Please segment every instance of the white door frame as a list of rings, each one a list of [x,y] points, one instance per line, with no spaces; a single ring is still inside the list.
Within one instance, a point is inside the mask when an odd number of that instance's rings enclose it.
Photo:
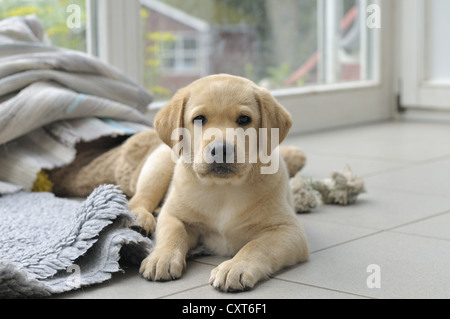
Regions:
[[[428,28],[427,19],[430,7],[430,2],[426,0],[401,0],[399,12],[400,24],[399,32],[400,60],[401,65],[400,74],[400,81],[401,106],[405,108],[435,110],[450,110],[450,83],[446,83],[427,78],[427,54],[426,49],[429,44],[427,40],[427,32]]]

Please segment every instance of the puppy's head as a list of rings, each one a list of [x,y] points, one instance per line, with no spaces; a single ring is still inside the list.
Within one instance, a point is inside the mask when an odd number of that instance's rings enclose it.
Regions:
[[[287,136],[292,123],[290,114],[275,100],[267,90],[259,87],[249,80],[239,77],[228,75],[215,75],[203,78],[178,91],[172,99],[157,115],[154,122],[155,128],[160,139],[174,149],[182,143],[183,160],[196,174],[199,179],[216,183],[240,183],[261,164],[260,159],[261,150],[268,154]],[[274,128],[278,134],[278,140],[273,141]]]

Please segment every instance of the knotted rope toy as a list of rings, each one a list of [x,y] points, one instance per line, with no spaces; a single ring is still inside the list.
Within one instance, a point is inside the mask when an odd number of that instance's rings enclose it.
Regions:
[[[347,165],[342,172],[336,171],[332,172],[331,177],[322,180],[313,178],[303,177],[300,171],[290,179],[290,185],[293,192],[295,209],[299,213],[306,213],[318,207],[321,203],[326,204],[334,204],[344,206],[350,205],[355,203],[359,195],[366,192],[364,181],[359,177],[353,174],[351,168]]]

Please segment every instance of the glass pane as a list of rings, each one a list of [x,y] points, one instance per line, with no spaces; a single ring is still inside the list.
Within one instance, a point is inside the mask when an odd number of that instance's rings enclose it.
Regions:
[[[175,59],[173,58],[164,58],[163,61],[163,65],[164,69],[171,69],[175,68]]]
[[[184,38],[183,45],[185,50],[196,50],[197,48],[197,43],[196,38]]]
[[[184,61],[183,62],[186,67],[186,69],[195,69],[196,67],[197,59],[193,58],[184,58]]]
[[[428,60],[427,73],[428,79],[448,83],[450,80],[450,63],[448,63],[450,55],[450,39],[448,33],[450,29],[450,21],[448,17],[450,10],[450,1],[446,0],[430,0],[426,2],[429,7],[427,19],[426,21],[428,25],[428,36],[429,42],[426,47]]]
[[[319,66],[318,83],[333,83],[359,81],[374,79],[375,72],[374,68],[375,56],[374,58],[376,24],[371,20],[368,22],[369,17],[366,13],[369,7],[374,1],[360,0],[320,0],[319,17],[319,28],[323,31],[319,33],[319,47],[318,54]],[[370,19],[379,18],[376,11]]]
[[[59,47],[82,51],[86,51],[86,0],[36,0],[32,1],[26,0],[0,0],[0,20],[6,18],[14,16],[21,16],[33,14],[39,17],[43,25],[47,35],[52,45]]]
[[[373,78],[373,40],[372,31],[365,26],[367,0],[185,0],[141,0],[142,7],[141,14],[144,34],[145,60],[153,63],[146,63],[145,72],[145,86],[156,95],[156,99],[168,99],[178,89],[201,77],[211,74],[226,73],[246,77],[260,85],[272,89],[279,89],[321,84],[367,80]],[[174,59],[173,68],[167,68],[165,54],[170,54]],[[173,43],[173,52],[168,53],[164,48]]]
[[[356,0],[341,0],[340,3],[338,18],[339,24],[338,31],[339,45],[338,49],[339,51],[338,58],[340,71],[337,81],[343,82],[364,80],[361,73],[362,60],[361,39],[361,20],[358,15],[360,11],[359,5],[360,1]]]

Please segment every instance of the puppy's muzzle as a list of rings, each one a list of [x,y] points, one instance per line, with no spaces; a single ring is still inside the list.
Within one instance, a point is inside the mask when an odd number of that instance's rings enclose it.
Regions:
[[[236,173],[235,170],[235,150],[234,146],[229,144],[225,142],[214,141],[207,146],[205,150],[205,160],[209,165],[209,172],[215,176],[225,178]]]
[[[212,142],[207,146],[206,153],[208,158],[207,162],[210,163],[216,163],[221,164],[225,163],[232,164],[234,163],[234,146],[229,144],[225,142]]]

